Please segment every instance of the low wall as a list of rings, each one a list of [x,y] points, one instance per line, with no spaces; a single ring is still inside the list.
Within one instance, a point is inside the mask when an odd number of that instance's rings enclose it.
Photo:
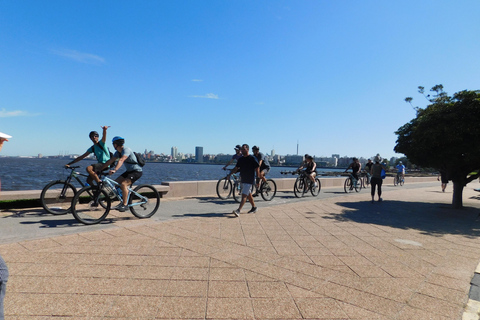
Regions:
[[[166,198],[186,197],[205,196],[216,196],[216,188],[217,180],[205,180],[201,181],[189,181],[167,182],[163,182],[162,185],[169,187],[169,191],[163,196]],[[322,188],[334,188],[343,187],[346,177],[332,178],[324,178],[320,177]],[[274,180],[277,186],[277,191],[292,191],[296,178],[275,178]],[[405,179],[405,183],[417,183],[438,181],[436,177],[407,177]],[[384,181],[384,185],[393,185],[393,176],[391,177],[387,177]]]
[[[217,180],[204,180],[202,181],[188,181],[164,182],[160,185],[155,185],[156,188],[160,193],[163,198],[193,197],[200,196],[216,196],[216,188]],[[0,192],[0,201],[9,200],[38,200],[40,196],[41,190],[25,190],[21,191],[5,191]],[[334,188],[343,187],[345,179],[345,177],[333,178],[321,178],[322,189],[327,188]],[[276,178],[275,180],[278,191],[289,191],[293,189],[295,178]],[[404,178],[406,183],[416,183],[437,181],[436,177],[408,177]],[[388,177],[384,180],[384,184],[389,185],[393,185],[393,177]],[[54,197],[53,193],[50,197]]]

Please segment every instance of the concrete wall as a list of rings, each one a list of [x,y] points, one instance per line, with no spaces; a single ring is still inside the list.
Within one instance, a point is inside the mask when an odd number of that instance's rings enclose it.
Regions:
[[[154,185],[161,194],[163,198],[193,197],[200,196],[216,196],[216,188],[217,180],[205,180],[201,181],[189,181],[167,182],[163,182],[162,185]],[[10,191],[0,192],[0,201],[5,200],[16,200],[39,199],[41,190],[28,190],[24,191]],[[322,189],[328,188],[343,187],[346,177],[334,178],[324,178],[320,177]],[[278,191],[289,191],[293,190],[295,178],[278,178],[273,180],[276,182]],[[430,182],[437,181],[436,177],[407,177],[405,179],[406,184],[413,183]],[[393,177],[387,177],[383,183],[387,185],[393,185]]]

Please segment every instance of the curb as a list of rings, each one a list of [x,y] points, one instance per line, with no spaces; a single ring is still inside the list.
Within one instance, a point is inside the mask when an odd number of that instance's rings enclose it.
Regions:
[[[480,262],[476,269],[473,277],[470,283],[471,285],[469,293],[469,299],[465,308],[462,318],[462,320],[480,320]]]

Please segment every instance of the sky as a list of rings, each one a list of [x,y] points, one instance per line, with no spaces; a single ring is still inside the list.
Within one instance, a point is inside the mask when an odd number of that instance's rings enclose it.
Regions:
[[[235,144],[257,145],[264,153],[297,154],[307,153],[320,157],[335,154],[342,156],[371,157],[379,153],[384,157],[400,156],[393,151],[397,137],[394,132],[415,117],[415,110],[403,100],[412,96],[414,106],[426,107],[428,101],[417,92],[418,85],[428,88],[441,83],[449,95],[459,91],[480,89],[480,0],[406,0],[402,1],[366,0],[297,0],[293,1],[275,0],[178,0],[174,1],[72,0],[1,0],[0,5],[0,131],[13,136],[3,147],[2,156],[21,156],[83,154],[91,144],[88,135],[91,130],[101,131],[101,126],[108,125],[107,145],[112,149],[111,138],[118,135],[126,139],[126,146],[136,151],[152,150],[156,153],[169,153],[173,145],[182,153],[195,153],[195,146],[203,146],[204,154],[233,153]]]

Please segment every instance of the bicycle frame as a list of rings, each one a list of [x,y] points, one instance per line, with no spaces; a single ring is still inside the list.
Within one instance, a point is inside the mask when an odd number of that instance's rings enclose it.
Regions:
[[[105,186],[106,185],[113,191],[116,197],[119,201],[123,203],[123,196],[125,195],[120,196],[117,192],[116,187],[120,188],[120,184],[114,180],[106,176],[104,176],[102,180],[102,184]],[[130,200],[130,198],[132,194],[133,194],[139,197],[142,201],[137,203],[131,204],[129,204],[129,207],[134,206],[140,205],[144,204],[148,202],[148,198],[147,198],[136,192],[130,187],[127,187],[128,193],[127,204]]]

